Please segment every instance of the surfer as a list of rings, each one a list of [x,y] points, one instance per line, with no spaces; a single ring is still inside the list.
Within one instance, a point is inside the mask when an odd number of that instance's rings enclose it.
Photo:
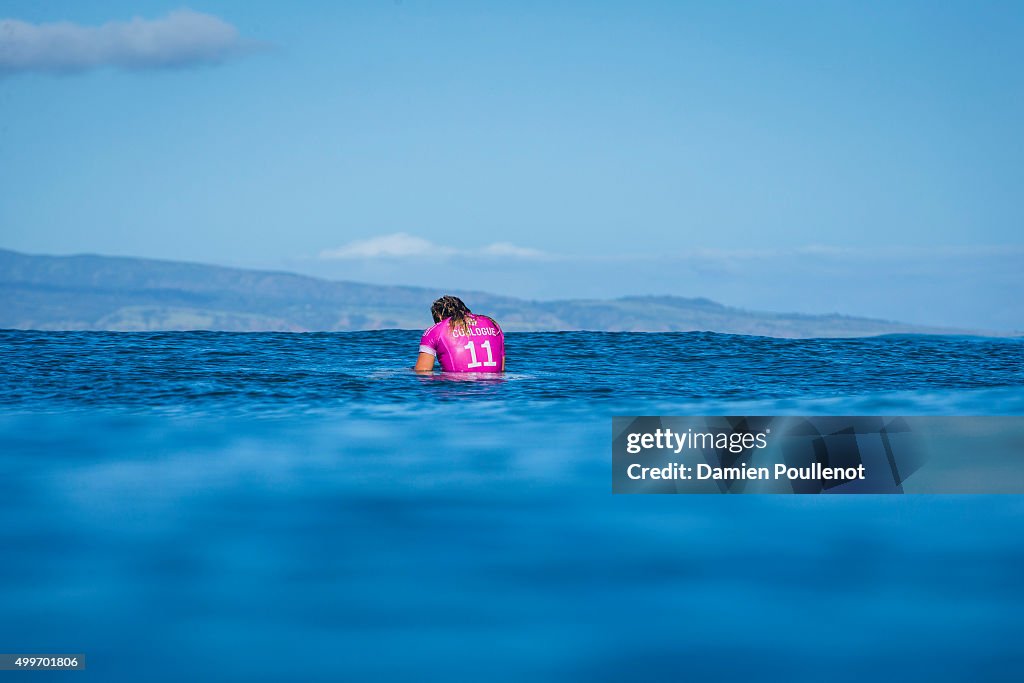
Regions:
[[[444,372],[471,372],[496,373],[505,371],[504,335],[496,320],[487,316],[473,314],[459,297],[445,295],[433,302],[431,312],[435,324],[425,331],[420,343],[419,354],[414,370],[418,372],[431,372],[436,358]]]

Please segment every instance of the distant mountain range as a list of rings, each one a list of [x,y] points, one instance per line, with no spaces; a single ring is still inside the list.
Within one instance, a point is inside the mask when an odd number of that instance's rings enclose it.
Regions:
[[[429,305],[442,291],[423,288],[375,285],[327,280],[282,272],[248,270],[170,261],[90,255],[70,256],[43,256],[0,250],[0,328],[55,330],[118,330],[333,331],[395,328],[422,329],[430,325]],[[961,334],[969,331],[924,327],[880,320],[839,315],[812,315],[754,312],[725,306],[706,299],[657,296],[596,300],[531,301],[477,292],[451,292],[463,297],[472,309],[494,316],[507,331],[572,330],[633,331],[703,331],[783,337],[846,337],[901,333]]]

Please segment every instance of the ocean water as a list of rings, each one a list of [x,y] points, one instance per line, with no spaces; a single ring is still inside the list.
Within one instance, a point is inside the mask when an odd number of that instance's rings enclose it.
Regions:
[[[1019,680],[1024,661],[1024,501],[1018,496],[612,496],[610,492],[610,416],[618,414],[869,414],[900,415],[1024,414],[1024,340],[908,336],[845,340],[783,340],[710,334],[544,333],[508,334],[508,371],[502,378],[413,374],[419,333],[403,331],[317,334],[2,332],[0,336],[0,652],[86,653],[87,671],[23,676],[100,681],[572,680],[695,679],[740,680]]]

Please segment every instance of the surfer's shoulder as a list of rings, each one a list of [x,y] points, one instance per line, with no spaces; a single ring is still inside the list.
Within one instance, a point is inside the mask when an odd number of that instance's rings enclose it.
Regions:
[[[473,314],[477,319],[481,319],[490,323],[499,333],[503,333],[501,327],[496,320],[492,317],[487,315],[477,314]]]

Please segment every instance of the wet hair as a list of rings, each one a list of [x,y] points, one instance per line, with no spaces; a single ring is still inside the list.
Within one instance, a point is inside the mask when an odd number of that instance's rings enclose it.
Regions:
[[[451,325],[460,329],[464,332],[468,332],[468,324],[466,318],[467,315],[472,316],[471,312],[461,299],[457,297],[449,295],[445,295],[433,302],[431,309],[431,313],[436,324],[444,319],[451,318]]]

